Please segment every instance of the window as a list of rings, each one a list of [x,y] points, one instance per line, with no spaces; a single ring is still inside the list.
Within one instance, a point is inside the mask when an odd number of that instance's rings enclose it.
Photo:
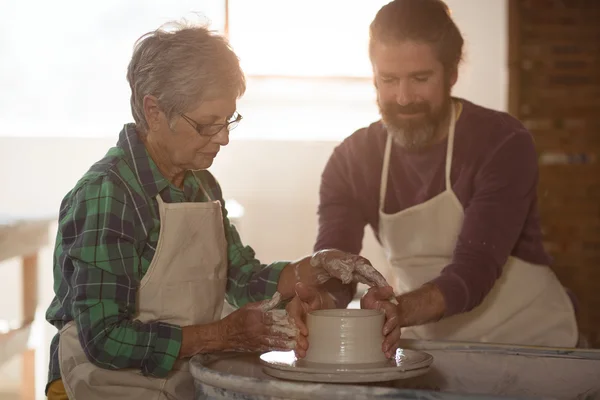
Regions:
[[[143,34],[168,21],[186,18],[195,21],[210,21],[212,28],[224,32],[225,10],[229,9],[229,29],[231,44],[239,55],[248,80],[248,92],[238,105],[245,118],[231,139],[295,139],[310,140],[338,139],[377,117],[369,76],[370,68],[367,53],[368,23],[383,2],[371,0],[350,3],[344,0],[290,2],[275,0],[230,0],[226,9],[225,0],[129,1],[107,0],[92,3],[70,0],[54,3],[42,0],[10,1],[0,17],[4,32],[0,47],[0,81],[4,94],[0,99],[0,136],[45,136],[74,137],[115,136],[123,123],[130,121],[129,89],[125,76],[134,41]]]
[[[124,123],[132,120],[129,103],[130,92],[126,79],[126,71],[134,43],[141,35],[171,20],[179,20],[183,17],[195,21],[211,21],[213,28],[222,31],[225,23],[224,0],[165,0],[157,1],[135,0],[105,0],[94,2],[71,0],[56,2],[41,0],[12,0],[3,4],[0,14],[0,85],[2,92],[0,99],[0,136],[50,136],[69,137],[116,136]]]
[[[240,60],[248,79],[248,91],[238,104],[245,118],[235,135],[248,139],[299,140],[339,140],[349,135],[355,130],[379,119],[371,77],[371,67],[368,55],[368,27],[379,8],[390,0],[363,0],[350,2],[346,0],[307,0],[300,2],[273,0],[229,0],[229,39]]]
[[[368,57],[368,27],[380,7],[390,0],[361,0],[357,1],[339,0],[314,0],[292,1],[270,0],[229,0],[229,38],[240,58],[245,72],[250,76],[343,77],[371,78],[371,67]]]
[[[210,21],[213,29],[223,32],[227,23],[231,44],[238,55],[248,79],[248,90],[238,105],[244,120],[232,135],[232,139],[314,140],[339,140],[378,118],[368,53],[368,27],[378,9],[390,0],[154,0],[106,0],[92,3],[83,1],[12,0],[4,3],[0,17],[0,84],[3,94],[0,98],[0,136],[115,136],[123,123],[132,120],[129,103],[129,89],[125,76],[133,44],[139,36],[171,20],[185,18],[195,21]],[[486,106],[504,110],[506,94],[506,26],[505,0],[447,0],[466,39],[466,59],[455,93]],[[481,15],[497,15],[493,21],[482,19]]]

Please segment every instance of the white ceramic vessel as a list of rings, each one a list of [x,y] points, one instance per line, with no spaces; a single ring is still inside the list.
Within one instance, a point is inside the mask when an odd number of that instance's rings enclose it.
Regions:
[[[379,310],[355,309],[331,309],[314,311],[308,314],[307,321],[309,348],[304,360],[309,363],[344,364],[363,364],[378,363],[387,361],[382,349],[382,344],[384,339],[382,331],[385,318],[384,312]]]

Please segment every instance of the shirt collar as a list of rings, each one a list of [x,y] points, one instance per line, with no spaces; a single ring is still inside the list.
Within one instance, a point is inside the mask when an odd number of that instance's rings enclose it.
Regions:
[[[168,187],[172,185],[162,174],[155,163],[150,156],[144,144],[140,139],[133,123],[125,124],[120,134],[117,146],[124,151],[126,159],[130,163],[134,170],[138,180],[141,184],[143,189],[150,197],[154,197]],[[194,197],[198,191],[199,185],[193,173],[189,172],[185,175],[184,184],[184,189],[185,197],[190,199]],[[174,191],[180,189],[173,187]]]

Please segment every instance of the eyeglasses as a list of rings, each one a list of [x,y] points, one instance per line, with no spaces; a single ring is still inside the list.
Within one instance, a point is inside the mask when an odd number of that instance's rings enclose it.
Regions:
[[[242,115],[236,112],[235,112],[233,116],[224,124],[202,124],[198,123],[184,114],[181,114],[181,117],[187,122],[196,130],[199,135],[206,137],[211,137],[216,135],[220,132],[225,128],[229,131],[235,128],[242,119]]]

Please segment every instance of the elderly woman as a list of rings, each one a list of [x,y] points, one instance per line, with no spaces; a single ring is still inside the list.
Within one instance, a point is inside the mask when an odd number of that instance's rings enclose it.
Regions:
[[[237,58],[224,39],[202,27],[178,26],[173,30],[157,30],[142,37],[136,46],[126,74],[131,88],[131,107],[135,123],[123,126],[117,145],[89,169],[62,201],[54,260],[55,297],[47,312],[47,320],[59,330],[52,342],[47,396],[51,399],[167,399],[192,399],[193,383],[186,360],[195,354],[228,351],[258,351],[295,349],[301,357],[307,348],[306,329],[302,321],[307,310],[324,307],[345,306],[349,301],[346,283],[352,279],[383,286],[382,277],[362,258],[330,249],[294,262],[259,263],[250,247],[244,246],[227,217],[220,186],[208,170],[220,150],[229,140],[229,133],[243,118],[236,110],[236,101],[245,91],[245,81]],[[221,320],[224,299],[238,309]],[[287,315],[284,310],[272,310],[280,300],[288,300]]]

